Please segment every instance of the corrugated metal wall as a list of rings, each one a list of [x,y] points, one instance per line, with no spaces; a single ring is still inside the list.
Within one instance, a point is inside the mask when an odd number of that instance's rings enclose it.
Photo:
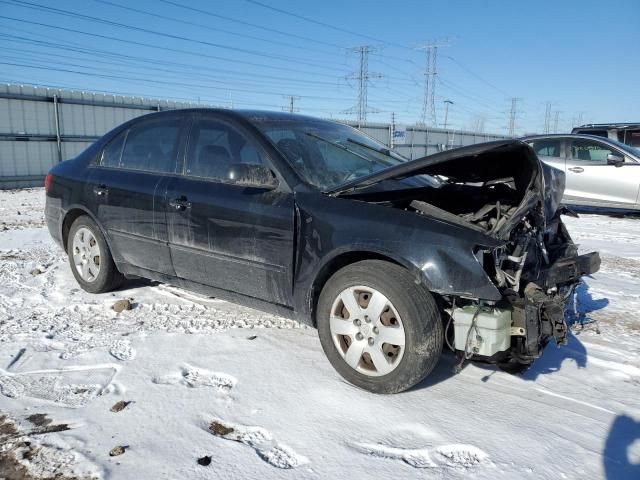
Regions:
[[[393,145],[394,150],[408,158],[414,159],[429,155],[445,150],[473,144],[509,138],[505,135],[481,133],[446,129],[428,128],[421,126],[407,126],[404,140],[399,143],[395,141]],[[382,143],[391,146],[392,126],[388,124],[374,124],[370,123],[365,126],[360,126],[361,130]],[[349,121],[343,122],[357,127],[357,123]]]
[[[195,104],[45,88],[7,84],[0,86],[0,188],[14,188],[41,185],[46,172],[59,161],[76,156],[99,137],[118,125],[132,118],[155,111],[200,106]],[[404,141],[393,146],[397,152],[412,159],[450,148],[504,138],[506,136],[407,126]],[[392,125],[368,123],[360,129],[385,144],[391,147]],[[357,126],[354,122],[344,121],[352,125]]]
[[[53,89],[18,85],[5,84],[0,86],[0,188],[12,188],[41,185],[46,172],[59,161],[74,157],[102,135],[118,125],[135,117],[156,111],[180,108],[197,107],[197,104],[186,103]]]

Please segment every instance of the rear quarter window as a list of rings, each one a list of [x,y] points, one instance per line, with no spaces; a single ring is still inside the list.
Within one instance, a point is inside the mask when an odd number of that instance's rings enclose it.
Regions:
[[[119,134],[113,139],[109,142],[103,151],[100,164],[107,167],[118,167],[120,163],[120,159],[125,138],[127,132],[126,131]]]

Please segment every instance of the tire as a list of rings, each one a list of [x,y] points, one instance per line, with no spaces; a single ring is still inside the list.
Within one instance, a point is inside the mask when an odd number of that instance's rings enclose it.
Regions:
[[[407,270],[395,264],[379,260],[366,260],[349,265],[335,273],[326,283],[320,295],[316,310],[316,322],[322,347],[329,361],[339,374],[353,385],[372,392],[388,394],[401,392],[412,387],[421,381],[434,369],[441,355],[443,342],[443,327],[440,313],[432,296]],[[398,328],[404,329],[404,346],[399,345],[401,338]],[[378,310],[383,312],[376,318],[367,317],[367,312],[376,317]],[[357,347],[351,356],[350,348],[352,344]],[[364,353],[357,357],[361,345]],[[399,344],[384,343],[388,339]],[[355,313],[352,318],[348,304]],[[378,348],[384,356],[379,355]]]
[[[89,216],[82,215],[73,222],[70,229],[67,242],[67,252],[71,269],[76,280],[83,290],[92,293],[103,293],[111,291],[123,283],[124,277],[117,269],[106,241],[99,227]],[[83,267],[87,266],[88,273]]]

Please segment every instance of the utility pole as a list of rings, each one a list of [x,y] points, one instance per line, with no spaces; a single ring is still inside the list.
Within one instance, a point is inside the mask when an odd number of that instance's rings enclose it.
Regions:
[[[436,126],[437,124],[435,105],[435,94],[437,70],[437,56],[438,48],[443,47],[448,47],[449,43],[448,38],[440,41],[430,42],[418,46],[418,49],[425,50],[426,54],[425,63],[425,67],[424,94],[423,105],[420,123],[423,125]]]
[[[359,55],[359,71],[346,78],[354,79],[358,82],[357,86],[358,90],[358,101],[356,106],[344,112],[346,113],[357,114],[358,128],[366,121],[367,113],[376,111],[368,107],[368,87],[370,79],[377,78],[381,78],[382,74],[370,73],[368,69],[368,58],[369,54],[376,50],[372,47],[366,45],[353,48]]]
[[[298,112],[300,110],[299,109],[295,107],[295,102],[301,99],[300,98],[299,96],[289,95],[285,95],[282,97],[288,100],[287,105],[288,106],[282,107],[283,111],[287,111],[290,113]]]
[[[454,102],[447,99],[448,100],[444,100],[445,107],[444,122],[444,127],[445,131],[447,129],[448,113],[449,109],[449,105],[453,105]]]
[[[551,112],[552,104],[551,102],[547,102],[546,105],[545,112],[545,116],[543,133],[547,134],[551,133],[550,132]]]
[[[509,120],[508,135],[512,138],[515,134],[516,127],[517,109],[517,103],[523,99],[514,97],[511,100],[511,106],[509,114]]]

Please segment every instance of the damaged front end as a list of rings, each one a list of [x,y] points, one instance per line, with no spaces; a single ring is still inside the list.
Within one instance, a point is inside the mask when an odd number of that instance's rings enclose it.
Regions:
[[[491,250],[480,250],[475,253],[486,272],[503,295],[503,300],[499,302],[484,302],[480,299],[450,299],[451,304],[447,310],[454,328],[453,348],[461,352],[465,358],[481,358],[514,369],[521,365],[528,365],[541,355],[546,344],[552,337],[559,346],[567,343],[567,327],[565,312],[572,295],[582,276],[594,273],[599,270],[600,260],[597,251],[580,256],[560,217],[563,210],[558,211],[548,222],[533,209],[513,230],[504,245]],[[485,338],[498,334],[497,329],[509,340],[495,348],[486,342]],[[508,313],[507,320],[498,325],[493,319],[497,311]],[[459,324],[469,326],[462,329]]]
[[[347,193],[352,197],[433,218],[470,229],[491,239],[485,243],[493,247],[477,246],[473,254],[503,298],[498,301],[463,295],[441,294],[447,325],[446,336],[448,345],[464,359],[486,360],[516,370],[533,362],[552,338],[560,345],[567,343],[566,308],[581,277],[599,271],[600,259],[597,252],[580,255],[561,219],[562,214],[574,214],[560,205],[564,187],[564,173],[540,162],[531,148],[520,141],[503,141],[452,150],[406,163],[342,188],[337,194]]]

